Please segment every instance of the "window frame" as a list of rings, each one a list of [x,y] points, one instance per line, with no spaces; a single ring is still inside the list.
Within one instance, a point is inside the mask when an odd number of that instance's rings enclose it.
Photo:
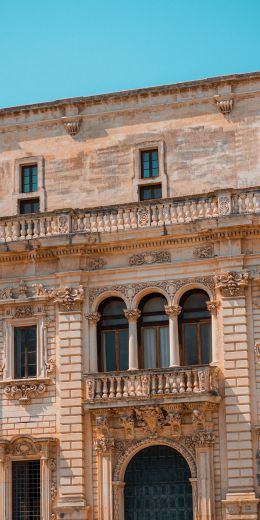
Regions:
[[[125,316],[123,316],[126,321],[126,324],[110,325],[102,325],[102,320],[104,317],[102,314],[102,309],[99,311],[101,315],[100,320],[97,326],[97,334],[98,356],[98,372],[118,372],[122,371],[120,368],[120,354],[119,333],[123,330],[127,330],[129,335],[129,325]],[[104,369],[105,365],[104,352],[103,333],[107,331],[115,331],[115,343],[116,365],[116,369],[112,371],[108,371]],[[105,302],[120,301],[125,305],[122,299],[117,297],[111,297],[102,301],[100,305],[102,308],[102,303],[105,307]],[[105,319],[104,321],[112,319],[122,319],[122,315],[105,315]]]
[[[37,325],[22,325],[24,326],[14,327],[14,378],[17,379],[28,379],[33,378],[37,376]],[[26,344],[24,347],[24,352],[25,358],[24,369],[25,375],[23,376],[18,376],[17,373],[18,359],[17,361],[18,353],[17,354],[18,346],[18,331],[22,331],[32,329],[32,327],[35,331],[35,343],[34,347],[35,355],[36,360],[34,365],[35,373],[36,374],[30,375],[28,373],[29,366],[28,361],[28,348]]]
[[[162,194],[161,192],[161,197],[152,197],[145,199],[146,198],[141,198],[141,193],[146,189],[158,189],[159,185],[162,191],[162,188],[161,183],[155,184],[150,184],[150,183],[146,185],[139,186],[139,198],[140,202],[144,202],[158,200],[162,198]]]
[[[43,212],[46,211],[46,193],[44,179],[44,160],[43,156],[31,156],[20,158],[15,160],[14,164],[13,179],[12,209],[14,215],[20,214],[20,201],[39,198],[39,212]],[[37,166],[37,174],[38,182],[37,191],[25,193],[22,190],[22,168],[27,166],[31,166],[33,165]]]
[[[25,164],[21,165],[21,174],[20,183],[21,183],[20,187],[21,193],[25,194],[29,194],[34,193],[38,191],[38,166],[37,162],[32,164]],[[24,191],[25,182],[25,169],[29,169],[29,191]],[[31,189],[33,188],[33,173],[31,170],[36,167],[37,181],[37,189],[35,190]]]
[[[138,143],[133,147],[132,162],[132,198],[134,202],[140,202],[139,194],[141,186],[156,184],[161,184],[162,194],[162,198],[168,198],[168,179],[166,170],[166,166],[165,145],[163,139],[154,139],[152,140]],[[155,177],[142,178],[141,152],[151,151],[158,150],[158,169],[159,175]],[[141,201],[144,203],[147,201]],[[148,199],[151,200],[156,200],[154,199]]]
[[[140,369],[145,370],[149,370],[149,368],[144,368],[144,330],[146,328],[154,328],[156,331],[156,367],[153,369],[168,368],[166,367],[162,367],[160,357],[161,354],[160,349],[161,345],[160,336],[160,328],[165,328],[166,326],[169,330],[169,319],[165,311],[160,313],[156,312],[144,313],[142,308],[148,300],[152,297],[160,297],[165,299],[165,305],[167,305],[167,301],[165,297],[160,293],[148,293],[141,301],[139,305],[139,310],[142,311],[137,323],[138,325],[138,346],[139,344],[138,353],[138,365]],[[143,317],[154,316],[160,315],[165,315],[167,319],[164,321],[151,321],[143,322]]]
[[[141,170],[141,179],[146,179],[144,180],[153,179],[159,177],[160,173],[159,168],[159,153],[158,148],[154,148],[156,149],[141,150],[140,152]],[[153,160],[152,159],[152,154],[155,152],[157,152],[158,172],[158,174],[157,175],[153,175],[153,168],[152,164]],[[149,154],[149,176],[147,177],[144,176],[144,154]]]

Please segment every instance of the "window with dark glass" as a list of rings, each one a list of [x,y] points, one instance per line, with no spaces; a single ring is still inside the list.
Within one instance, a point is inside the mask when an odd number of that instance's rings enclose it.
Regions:
[[[34,198],[36,199],[21,200],[20,203],[20,214],[24,214],[37,213],[39,212],[39,198]]]
[[[37,325],[21,327],[14,327],[14,378],[24,378],[35,377],[37,374]]]
[[[158,150],[157,149],[153,150],[141,151],[141,178],[145,179],[149,179],[160,176],[159,175]]]
[[[21,192],[23,193],[27,193],[34,192],[38,190],[38,170],[37,165],[25,165],[27,166],[22,166],[21,175]]]
[[[154,185],[150,185],[140,186],[139,189],[140,200],[143,201],[153,199],[158,199],[162,197],[162,189],[161,184],[152,184]]]
[[[106,300],[100,305],[99,310],[101,318],[98,324],[99,363],[99,371],[111,371],[128,370],[128,320],[126,319],[124,314],[125,304],[120,298],[112,298]]]
[[[206,303],[209,299],[208,295],[202,290],[193,290],[184,294],[180,302],[182,309],[179,319],[179,327],[180,345],[181,361],[182,365],[194,365],[207,364],[211,362],[211,315],[207,308]]]
[[[41,520],[40,501],[40,490],[41,486],[40,477],[40,460],[30,460],[28,461],[16,461],[12,462],[12,520]]]
[[[150,294],[141,301],[139,308],[141,311],[141,315],[138,321],[139,351],[139,366],[142,368],[150,368],[169,367],[169,324],[168,317],[165,313],[164,306],[168,304],[164,296],[156,294]]]

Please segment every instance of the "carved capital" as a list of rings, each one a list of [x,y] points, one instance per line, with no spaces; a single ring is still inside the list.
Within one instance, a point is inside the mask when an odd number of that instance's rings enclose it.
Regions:
[[[13,399],[18,399],[21,404],[29,404],[32,397],[40,395],[46,391],[46,385],[43,383],[18,383],[13,385],[11,384],[7,385],[4,389],[5,395]]]
[[[138,309],[133,309],[129,310],[125,309],[124,312],[124,314],[126,318],[130,322],[136,322],[141,315],[141,311]]]
[[[96,324],[98,323],[101,317],[101,314],[98,312],[95,312],[91,313],[85,314],[85,318],[91,323]]]
[[[114,439],[113,438],[109,438],[101,437],[103,438],[96,439],[94,442],[94,447],[96,451],[102,452],[104,453],[111,452],[114,447],[115,443]]]
[[[213,300],[206,302],[207,308],[210,313],[215,316],[217,315],[218,310],[220,306],[220,301],[218,300]]]
[[[248,272],[238,272],[232,271],[220,274],[217,274],[215,278],[216,284],[216,288],[218,288],[223,296],[228,297],[236,297],[244,295],[244,291],[248,284],[249,275]]]
[[[182,308],[181,306],[175,305],[167,305],[163,308],[165,308],[165,313],[171,318],[173,318],[178,317],[181,312]]]

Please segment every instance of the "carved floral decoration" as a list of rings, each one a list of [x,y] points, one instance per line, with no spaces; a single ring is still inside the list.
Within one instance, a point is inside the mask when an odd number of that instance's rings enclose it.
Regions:
[[[216,282],[216,288],[218,288],[223,296],[228,297],[235,297],[244,295],[244,291],[248,284],[249,276],[248,272],[238,272],[232,271],[220,274],[217,274],[215,278]]]
[[[166,251],[151,251],[153,252],[148,252],[132,255],[129,259],[129,265],[141,265],[145,264],[162,263],[166,263],[171,261],[171,257],[170,252]]]
[[[4,389],[4,394],[13,399],[18,399],[20,403],[25,405],[30,403],[32,397],[36,397],[42,394],[46,391],[46,386],[43,382],[39,383],[38,382],[32,383],[18,383],[14,384],[7,384]]]
[[[214,256],[214,245],[211,243],[206,243],[208,244],[201,245],[194,249],[193,254],[198,258],[210,258]]]

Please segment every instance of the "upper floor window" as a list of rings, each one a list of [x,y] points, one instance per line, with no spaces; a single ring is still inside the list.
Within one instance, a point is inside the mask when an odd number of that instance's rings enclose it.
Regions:
[[[161,184],[155,184],[151,185],[148,185],[140,186],[139,190],[140,196],[140,201],[143,201],[153,199],[158,199],[162,197],[162,189]]]
[[[180,305],[182,309],[179,319],[179,326],[181,365],[198,365],[210,363],[212,358],[211,349],[211,315],[207,308],[206,303],[209,299],[208,295],[202,290],[197,290],[195,289],[184,294],[180,301]]]
[[[139,306],[141,313],[138,324],[139,346],[139,368],[150,368],[169,367],[169,322],[168,317],[165,313],[164,305],[167,305],[167,301],[165,297],[155,293],[147,296],[142,300]]]
[[[99,345],[99,370],[104,371],[116,371],[128,369],[128,322],[124,315],[125,303],[119,298],[109,298],[101,303],[99,310],[101,317],[98,327]]]
[[[29,199],[21,200],[20,203],[20,214],[24,214],[37,213],[39,212],[39,198],[34,198],[36,199]]]
[[[144,179],[149,179],[160,176],[159,175],[159,170],[158,153],[158,149],[154,150],[151,150],[141,151],[141,178]]]
[[[36,192],[38,189],[38,170],[37,165],[25,165],[21,167],[21,192],[24,193]]]
[[[14,378],[26,378],[35,377],[37,374],[37,325],[31,325],[33,326],[17,327],[14,328]]]

